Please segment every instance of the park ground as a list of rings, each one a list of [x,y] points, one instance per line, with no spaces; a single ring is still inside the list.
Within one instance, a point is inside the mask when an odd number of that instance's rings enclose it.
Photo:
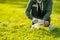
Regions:
[[[51,16],[51,24],[57,25],[54,27],[56,27],[55,30],[51,31],[50,31],[48,27],[41,26],[40,29],[36,29],[30,30],[31,26],[31,22],[32,23],[30,19],[28,19],[25,12],[27,4],[27,2],[21,2],[15,3],[17,2],[12,3],[6,2],[8,3],[0,3],[0,40],[60,40],[60,1],[53,1],[53,8]]]

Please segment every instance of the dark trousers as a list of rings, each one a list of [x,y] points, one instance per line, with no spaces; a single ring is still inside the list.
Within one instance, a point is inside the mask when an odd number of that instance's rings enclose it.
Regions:
[[[43,18],[46,13],[46,11],[42,12],[41,11],[39,7],[37,12],[37,7],[32,7],[32,16],[36,18],[43,19]],[[50,24],[50,20],[51,22],[50,18],[50,17],[46,20],[44,21],[49,21],[49,26]]]

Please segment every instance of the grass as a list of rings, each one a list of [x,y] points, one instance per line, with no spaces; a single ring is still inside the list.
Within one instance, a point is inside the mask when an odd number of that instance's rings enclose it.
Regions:
[[[56,25],[56,29],[54,31],[50,32],[52,31],[48,31],[50,30],[46,27],[42,27],[42,25],[40,29],[38,29],[30,30],[31,24],[31,20],[27,18],[27,16],[25,14],[25,9],[27,9],[23,6],[24,5],[25,4],[21,3],[22,5],[9,4],[5,3],[7,4],[0,4],[0,40],[56,40],[60,40],[60,23],[59,25],[60,21],[60,16],[59,18],[60,14],[59,15],[60,11],[59,12],[60,8],[59,4],[60,4],[57,0],[57,2],[55,1],[54,1],[52,13],[51,18],[51,24],[55,24]],[[47,39],[47,38],[48,38],[49,39]]]

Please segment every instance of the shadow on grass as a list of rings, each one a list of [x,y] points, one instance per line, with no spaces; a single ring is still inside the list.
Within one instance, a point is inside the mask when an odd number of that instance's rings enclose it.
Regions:
[[[42,31],[42,33],[43,37],[44,35],[51,36],[51,32],[45,29],[41,29]]]
[[[48,36],[52,36],[54,38],[60,37],[60,28],[55,28],[55,30],[51,31],[49,31],[45,29],[41,29],[42,31],[43,37],[44,35]]]
[[[52,34],[51,35],[55,37],[53,38],[57,37],[60,37],[60,28],[56,28],[55,30],[51,32]]]

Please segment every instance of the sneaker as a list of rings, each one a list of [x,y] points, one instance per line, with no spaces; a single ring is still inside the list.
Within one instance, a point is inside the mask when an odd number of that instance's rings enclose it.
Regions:
[[[49,30],[52,31],[55,29],[55,25],[49,25]]]
[[[37,24],[33,24],[31,28],[31,29],[35,28],[39,29],[40,26],[39,23],[35,23]]]

